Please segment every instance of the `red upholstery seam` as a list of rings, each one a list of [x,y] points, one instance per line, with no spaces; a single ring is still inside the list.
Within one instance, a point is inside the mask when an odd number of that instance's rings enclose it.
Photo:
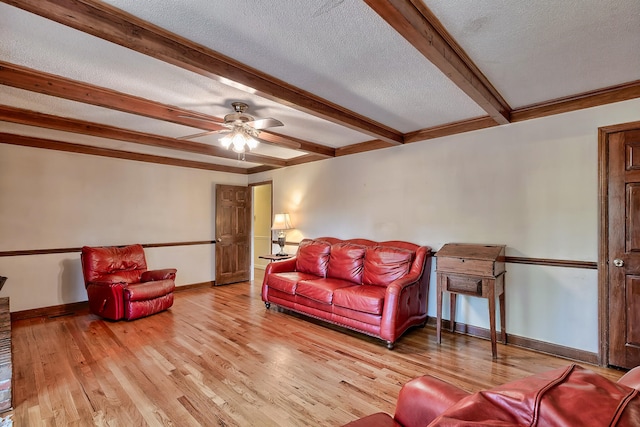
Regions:
[[[614,417],[609,425],[612,426],[618,425],[617,424],[624,411],[628,405],[630,401],[638,395],[639,391],[636,389],[632,389],[632,391],[626,395],[624,399],[620,403],[614,414]]]
[[[534,404],[532,421],[530,426],[536,426],[537,422],[539,416],[540,404],[542,397],[547,391],[559,384],[563,382],[574,369],[576,366],[576,364],[571,364],[563,373],[562,375],[548,384],[537,392],[536,395]]]

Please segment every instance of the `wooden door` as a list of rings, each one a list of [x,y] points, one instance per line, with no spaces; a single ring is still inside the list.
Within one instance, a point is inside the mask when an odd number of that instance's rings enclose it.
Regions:
[[[251,190],[247,187],[224,185],[216,185],[216,235],[215,256],[216,274],[215,281],[216,285],[220,285],[250,280],[251,252]]]
[[[631,368],[640,365],[640,129],[611,133],[608,138],[608,232],[608,280],[609,352],[608,356],[609,364],[625,368]]]

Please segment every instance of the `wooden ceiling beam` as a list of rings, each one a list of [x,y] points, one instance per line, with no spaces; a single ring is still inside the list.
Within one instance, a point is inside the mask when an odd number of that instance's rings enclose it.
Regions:
[[[330,147],[306,141],[290,136],[286,136],[273,132],[261,132],[260,139],[280,146],[291,148],[297,150],[304,151],[311,154],[325,158],[335,157],[336,150]]]
[[[47,95],[89,104],[155,119],[205,130],[221,130],[225,128],[217,124],[223,119],[190,110],[164,104],[105,88],[73,80],[2,61],[0,61],[0,84]],[[269,131],[261,131],[260,137],[269,143],[287,148],[296,145],[296,149],[314,154],[324,155],[326,151],[315,144],[297,139],[291,139],[278,134],[271,139]]]
[[[287,161],[287,166],[293,166],[317,161],[326,159],[326,157],[316,155],[312,154],[306,154],[308,155],[299,156],[291,159]]]
[[[336,156],[342,156],[355,154],[370,151],[391,147],[392,145],[384,141],[380,140],[372,140],[346,146],[336,149]]]
[[[0,133],[0,143],[5,144],[23,146],[60,151],[114,158],[166,165],[183,167],[239,174],[249,174],[248,169],[237,167],[213,164],[209,163],[165,157],[111,149],[57,141],[55,140],[25,136],[7,133]]]
[[[241,63],[208,48],[149,23],[110,5],[94,0],[1,0],[6,3],[62,24],[163,61],[224,83],[228,80],[238,83],[251,89],[259,95],[313,115],[390,142],[396,144],[403,144],[403,138],[400,132],[344,108]]]
[[[497,126],[497,123],[490,117],[486,116],[473,119],[465,120],[434,127],[411,132],[404,135],[406,144],[431,139],[487,128]],[[391,145],[382,140],[373,140],[347,146],[336,149],[336,156],[342,156],[391,147]]]
[[[620,102],[636,98],[640,98],[640,80],[630,82],[600,89],[532,105],[513,109],[511,116],[513,122],[528,120],[588,108],[594,107],[611,103]]]
[[[367,4],[407,40],[466,94],[478,104],[499,125],[510,123],[510,107],[450,35],[431,11],[419,0],[364,0]]]
[[[452,135],[497,126],[497,123],[490,117],[486,116],[477,118],[455,122],[411,132],[405,135],[406,142],[410,143]]]
[[[219,118],[159,103],[139,97],[97,86],[73,80],[60,76],[32,69],[0,60],[0,84],[43,94],[102,107],[142,116],[206,130],[221,130],[226,128],[216,124],[222,122]],[[183,116],[192,116],[200,119],[191,119]]]
[[[0,121],[4,121],[38,127],[117,140],[150,146],[182,151],[235,160],[238,158],[237,153],[223,148],[191,141],[182,140],[129,130],[101,124],[62,117],[8,106],[0,105]],[[287,164],[285,160],[246,152],[245,157],[246,162],[259,163],[277,167],[283,167]]]

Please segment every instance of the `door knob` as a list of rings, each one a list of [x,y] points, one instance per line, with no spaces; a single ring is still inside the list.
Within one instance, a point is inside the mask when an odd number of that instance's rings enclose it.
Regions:
[[[216,242],[222,242],[222,240],[219,236],[217,239],[216,237]]]
[[[614,266],[619,267],[625,266],[624,265],[624,261],[622,259],[616,258],[613,262]]]

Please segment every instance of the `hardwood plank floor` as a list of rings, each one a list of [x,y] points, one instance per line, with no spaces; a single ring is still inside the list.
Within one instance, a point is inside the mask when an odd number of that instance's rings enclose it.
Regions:
[[[266,311],[260,297],[261,278],[256,281],[218,287],[192,289],[176,293],[174,306],[167,312],[129,322],[109,322],[87,313],[50,319],[31,319],[16,321],[12,326],[14,369],[14,402],[13,419],[16,426],[336,426],[378,411],[393,413],[399,388],[408,380],[419,375],[430,374],[470,391],[475,391],[549,369],[568,365],[570,361],[510,346],[499,345],[497,362],[491,359],[490,343],[485,340],[444,332],[441,346],[435,344],[435,329],[427,328],[410,330],[390,352],[381,341],[272,308]],[[623,375],[620,371],[586,366],[614,380]]]

